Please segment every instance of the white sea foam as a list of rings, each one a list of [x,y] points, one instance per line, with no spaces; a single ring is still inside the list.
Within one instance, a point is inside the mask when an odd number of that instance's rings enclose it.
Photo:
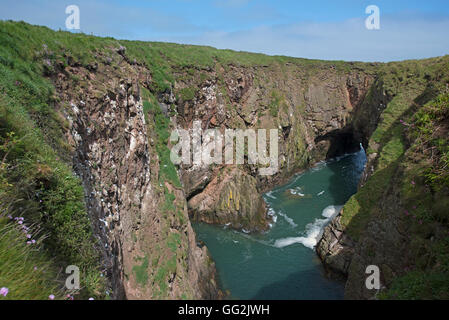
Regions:
[[[334,205],[332,205],[327,207],[323,210],[322,215],[330,220],[336,216],[340,211],[343,206],[339,205],[338,206]]]
[[[297,187],[293,189],[289,189],[290,193],[294,195],[298,195],[302,197],[304,197],[304,194],[300,192],[302,191],[301,187]]]
[[[273,195],[273,191],[271,191],[265,194],[265,195],[270,198],[274,199],[278,199],[274,196]]]
[[[290,224],[293,227],[297,227],[297,224],[289,217],[284,213],[281,211],[279,211],[278,214],[284,218],[286,222]]]
[[[295,243],[299,243],[302,237],[288,237],[290,238],[285,238],[276,240],[274,244],[275,247],[282,248],[290,245]]]
[[[327,162],[323,161],[318,161],[320,162],[315,163],[311,169],[310,167],[310,171],[315,172],[321,169],[327,165]]]
[[[292,237],[280,239],[276,240],[274,244],[275,247],[281,248],[297,243],[303,244],[306,248],[307,247],[313,250],[316,245],[321,237],[324,228],[338,213],[343,206],[334,206],[332,205],[327,207],[323,210],[322,215],[326,219],[315,219],[315,221],[306,225],[305,236],[297,237]]]

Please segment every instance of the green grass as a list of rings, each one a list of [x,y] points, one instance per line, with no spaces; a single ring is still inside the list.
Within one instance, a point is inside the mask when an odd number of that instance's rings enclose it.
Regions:
[[[280,105],[283,99],[278,91],[272,91],[271,96],[271,101],[269,105],[269,109],[271,116],[276,117],[278,116],[279,110]]]
[[[399,276],[393,280],[388,289],[381,292],[379,299],[449,299],[449,245],[447,234],[449,227],[449,215],[447,210],[449,203],[449,186],[448,182],[449,168],[447,160],[449,149],[449,143],[446,134],[449,128],[449,93],[443,93],[411,114],[407,114],[401,125],[402,130],[398,130],[396,124],[390,132],[390,140],[381,148],[382,152],[379,159],[379,166],[383,166],[387,163],[398,162],[401,170],[394,184],[399,191],[400,201],[406,214],[405,223],[409,226],[410,246],[408,250],[411,257],[409,270],[396,270]],[[371,187],[376,185],[376,177],[384,169],[376,172],[367,183],[375,183],[366,190],[362,188],[355,196],[360,198],[365,194],[368,199],[381,199]],[[401,137],[406,137],[408,148],[405,148],[404,141]],[[390,172],[391,177],[395,172]],[[374,208],[376,203],[371,203]],[[396,156],[403,153],[401,157]],[[362,227],[359,232],[363,231]]]
[[[417,109],[424,103],[436,95],[436,91],[444,89],[444,83],[449,81],[448,77],[441,76],[449,65],[445,59],[437,60],[407,61],[396,63],[389,63],[381,66],[379,74],[382,84],[381,89],[389,96],[390,100],[382,114],[379,124],[371,136],[368,154],[374,153],[378,154],[375,165],[375,171],[361,189],[348,201],[344,207],[341,222],[346,227],[349,235],[356,239],[362,234],[366,225],[373,215],[380,214],[378,203],[389,189],[399,165],[405,160],[404,155],[408,149],[408,136],[411,129],[408,125]],[[373,101],[375,92],[371,89],[365,98],[369,102]],[[425,123],[424,127],[433,132],[432,125]]]
[[[447,131],[449,128],[449,94],[446,93],[439,96],[416,113],[413,118],[415,127],[411,133],[411,137],[416,139],[415,145],[419,145],[419,149],[424,152],[426,150],[433,149],[435,156],[435,161],[433,161],[431,166],[428,166],[422,169],[422,174],[425,178],[426,182],[432,186],[434,190],[439,191],[444,188],[449,188],[449,141],[447,137]]]
[[[170,158],[169,140],[170,134],[170,120],[162,112],[154,96],[151,96],[149,101],[144,101],[144,111],[147,115],[148,119],[152,119],[152,123],[156,136],[156,151],[159,157],[159,179],[161,183],[168,181],[175,187],[180,188],[181,184],[175,167]]]
[[[198,90],[197,88],[188,87],[180,90],[180,96],[183,102],[184,101],[190,101],[194,99],[195,95]]]
[[[409,221],[411,228],[411,245],[410,252],[414,258],[414,268],[406,272],[402,272],[401,276],[394,280],[390,288],[382,293],[380,298],[387,299],[449,299],[449,241],[446,233],[449,228],[449,214],[447,209],[449,205],[449,169],[447,160],[449,149],[449,144],[446,133],[449,128],[449,94],[445,93],[440,95],[420,109],[411,118],[408,134],[411,144],[408,154],[408,162],[404,165],[406,169],[406,176],[403,181],[401,192],[402,201],[406,204],[406,208],[414,218]],[[428,240],[429,234],[433,235],[432,241]]]
[[[168,248],[170,248],[173,253],[176,253],[177,249],[181,244],[181,237],[178,233],[172,232],[169,236],[167,240],[167,244]]]
[[[441,299],[445,300],[449,299],[449,243],[448,239],[443,239],[436,241],[431,245],[426,245],[422,239],[416,238],[415,242],[419,243],[416,247],[416,266],[411,270],[402,274],[402,275],[395,279],[389,289],[382,292],[378,298],[385,299],[421,300],[436,299]],[[425,250],[422,250],[423,246],[425,246]]]
[[[168,212],[174,212],[176,208],[174,202],[176,199],[175,195],[169,192],[166,186],[164,186],[164,191],[165,201],[163,207],[163,212],[167,213]]]
[[[160,265],[158,270],[154,279],[159,288],[159,290],[155,292],[155,298],[163,298],[167,296],[168,285],[167,284],[167,277],[170,275],[175,273],[177,268],[177,261],[176,263],[177,256],[176,254],[172,254],[174,255],[169,259],[162,265]]]
[[[4,216],[0,216],[0,287],[5,287],[9,289],[9,293],[6,297],[0,296],[0,301],[8,299],[13,300],[19,300],[23,299],[32,300],[47,300],[50,294],[54,294],[56,299],[63,299],[63,291],[60,285],[57,281],[57,273],[51,261],[47,256],[42,248],[42,242],[43,238],[38,238],[36,244],[27,244],[27,238],[21,227],[18,223],[12,221]],[[30,229],[29,234],[35,234],[36,230]]]
[[[103,281],[100,276],[100,266],[99,255],[95,248],[90,222],[84,204],[84,196],[80,180],[74,176],[71,167],[63,161],[69,153],[67,143],[63,138],[66,124],[56,107],[53,85],[43,75],[46,71],[44,64],[47,59],[52,66],[61,59],[61,53],[68,50],[82,63],[94,61],[86,54],[98,40],[84,36],[69,36],[69,33],[56,33],[44,27],[33,27],[24,23],[0,22],[0,146],[0,158],[4,159],[2,166],[0,192],[3,204],[10,204],[12,210],[18,212],[32,223],[38,223],[41,227],[41,235],[47,236],[42,244],[43,252],[52,257],[56,266],[64,268],[68,265],[77,265],[81,271],[81,289],[80,297],[102,296]],[[27,298],[26,291],[20,297]],[[0,270],[4,274],[9,270]]]
[[[410,272],[405,275],[396,279],[391,288],[387,292],[382,292],[379,296],[380,299],[416,300],[428,300],[441,299],[445,300],[449,299],[449,293],[447,290],[449,287],[449,273],[430,272],[430,273],[418,270]]]
[[[140,264],[142,265],[134,265],[132,269],[135,275],[137,283],[143,287],[147,285],[148,279],[148,271],[149,261],[148,256],[143,257],[145,258],[141,258],[142,263]]]
[[[359,239],[363,233],[367,224],[375,214],[382,214],[379,210],[379,202],[382,197],[388,191],[399,162],[393,162],[381,170],[375,172],[358,192],[350,198],[343,208],[343,213],[341,219],[342,225],[346,228],[346,232],[355,240]]]

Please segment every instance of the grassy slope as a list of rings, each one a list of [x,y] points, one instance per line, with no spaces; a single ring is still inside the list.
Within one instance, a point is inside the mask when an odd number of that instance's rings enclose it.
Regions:
[[[25,231],[22,227],[26,224],[19,225],[17,221],[11,223],[9,218],[0,216],[0,286],[8,288],[9,292],[7,296],[0,299],[38,299],[43,300],[48,299],[50,295],[54,295],[56,299],[63,299],[63,293],[55,280],[56,271],[51,259],[47,255],[42,253],[41,243],[42,239],[37,239],[36,243],[32,243],[26,242],[32,240],[27,238],[27,234],[34,234],[32,230]]]
[[[380,123],[371,137],[367,153],[375,155],[374,172],[362,188],[345,204],[342,222],[350,236],[356,240],[361,237],[370,219],[380,219],[389,212],[381,212],[379,203],[390,193],[399,192],[400,201],[406,216],[410,217],[406,222],[411,233],[410,248],[415,260],[412,266],[403,272],[397,271],[402,275],[394,281],[390,289],[382,294],[383,298],[425,299],[440,298],[448,298],[449,286],[449,244],[447,235],[449,216],[447,209],[449,204],[448,163],[448,149],[447,128],[449,124],[448,107],[449,60],[447,56],[433,60],[411,61],[386,65],[382,74],[383,88],[391,99],[382,115]],[[433,136],[440,128],[440,136]],[[433,240],[429,242],[430,235],[434,235]]]
[[[400,189],[401,200],[404,205],[404,214],[410,227],[410,250],[414,258],[414,265],[401,276],[394,281],[390,289],[381,296],[385,298],[420,299],[449,299],[449,189],[449,142],[447,135],[449,128],[449,92],[445,92],[434,99],[403,122],[403,127],[410,146],[403,156],[401,167],[404,173],[397,183]]]
[[[375,166],[375,171],[362,189],[348,201],[344,209],[345,214],[342,218],[343,225],[347,226],[351,223],[351,228],[346,231],[356,240],[372,215],[376,213],[377,207],[376,205],[391,181],[392,176],[409,146],[404,131],[404,126],[401,121],[405,121],[413,115],[423,104],[436,97],[440,92],[444,91],[449,80],[449,56],[440,58],[417,61],[408,61],[383,65],[378,75],[383,83],[382,91],[384,90],[390,101],[383,112],[380,121],[369,142],[368,155],[373,154],[377,155]]]
[[[68,147],[63,138],[65,121],[54,107],[53,87],[49,80],[44,78],[45,66],[37,58],[47,54],[49,60],[53,58],[52,49],[59,40],[52,32],[45,28],[37,28],[24,24],[0,22],[0,154],[2,161],[0,169],[0,198],[3,215],[22,216],[32,224],[38,224],[40,228],[39,236],[45,236],[41,250],[34,250],[33,256],[52,256],[58,263],[54,265],[53,271],[57,267],[64,268],[69,264],[77,265],[81,271],[81,297],[93,296],[100,297],[104,296],[103,282],[100,273],[100,264],[98,252],[95,248],[90,224],[83,200],[83,192],[79,179],[73,175],[70,164],[60,160],[68,156]],[[29,287],[21,286],[14,290],[14,283],[6,276],[15,263],[11,260],[3,262],[0,272],[0,286],[11,287],[9,298],[38,298],[33,293],[32,281]],[[54,272],[51,277],[45,276],[47,288],[54,288],[57,276]],[[31,273],[37,278],[42,274]],[[7,241],[6,237],[0,241]]]

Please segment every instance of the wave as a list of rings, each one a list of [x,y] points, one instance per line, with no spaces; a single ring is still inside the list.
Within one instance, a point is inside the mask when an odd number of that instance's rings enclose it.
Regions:
[[[290,238],[285,238],[276,240],[274,244],[274,246],[278,248],[282,248],[296,243],[301,243],[301,239],[304,237],[288,237]]]
[[[289,189],[290,193],[294,195],[298,195],[302,197],[306,196],[302,193],[300,192],[302,191],[301,187],[297,187],[293,189]]]
[[[297,237],[291,237],[275,240],[274,246],[278,248],[282,248],[297,243],[301,244],[310,249],[314,249],[316,245],[321,237],[325,226],[338,214],[342,207],[343,206],[339,206],[332,205],[327,207],[323,210],[322,215],[326,219],[315,219],[315,221],[306,225],[306,229],[304,232],[305,236]]]
[[[297,225],[293,220],[292,218],[291,218],[281,211],[279,211],[278,214],[284,218],[286,222],[290,224],[293,227],[297,227]]]
[[[316,195],[319,196],[320,196],[326,192],[324,190],[320,192]]]
[[[273,199],[278,199],[274,196],[273,195],[273,191],[271,191],[267,193],[266,192],[265,196],[270,198]]]
[[[282,211],[276,212],[273,208],[269,208],[267,214],[269,216],[272,218],[272,223],[269,224],[270,228],[272,228],[274,224],[276,224],[278,216],[278,215],[280,216],[289,224],[294,228],[298,226],[297,225],[292,218],[291,218],[283,212]]]
[[[269,223],[269,227],[270,229],[272,228],[275,223],[276,225],[277,220],[277,216],[275,211],[274,210],[274,209],[269,207],[267,214],[272,219],[272,223]]]
[[[330,220],[334,218],[340,211],[342,209],[343,205],[330,205],[323,210],[322,215]]]
[[[310,171],[315,172],[320,170],[326,166],[327,166],[327,162],[322,160],[323,161],[320,161],[314,164],[310,169]]]

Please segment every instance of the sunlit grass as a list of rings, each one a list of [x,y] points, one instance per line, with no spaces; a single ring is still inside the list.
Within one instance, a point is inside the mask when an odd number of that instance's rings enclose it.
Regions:
[[[32,300],[48,300],[50,295],[54,295],[56,299],[63,299],[63,293],[61,283],[57,283],[57,274],[48,256],[45,255],[41,247],[42,238],[36,239],[36,243],[30,243],[32,240],[27,238],[27,234],[34,234],[32,229],[25,233],[23,227],[26,224],[19,224],[15,221],[4,216],[0,216],[0,287],[8,288],[9,292],[6,296],[0,295],[0,300],[17,300],[21,299]]]

